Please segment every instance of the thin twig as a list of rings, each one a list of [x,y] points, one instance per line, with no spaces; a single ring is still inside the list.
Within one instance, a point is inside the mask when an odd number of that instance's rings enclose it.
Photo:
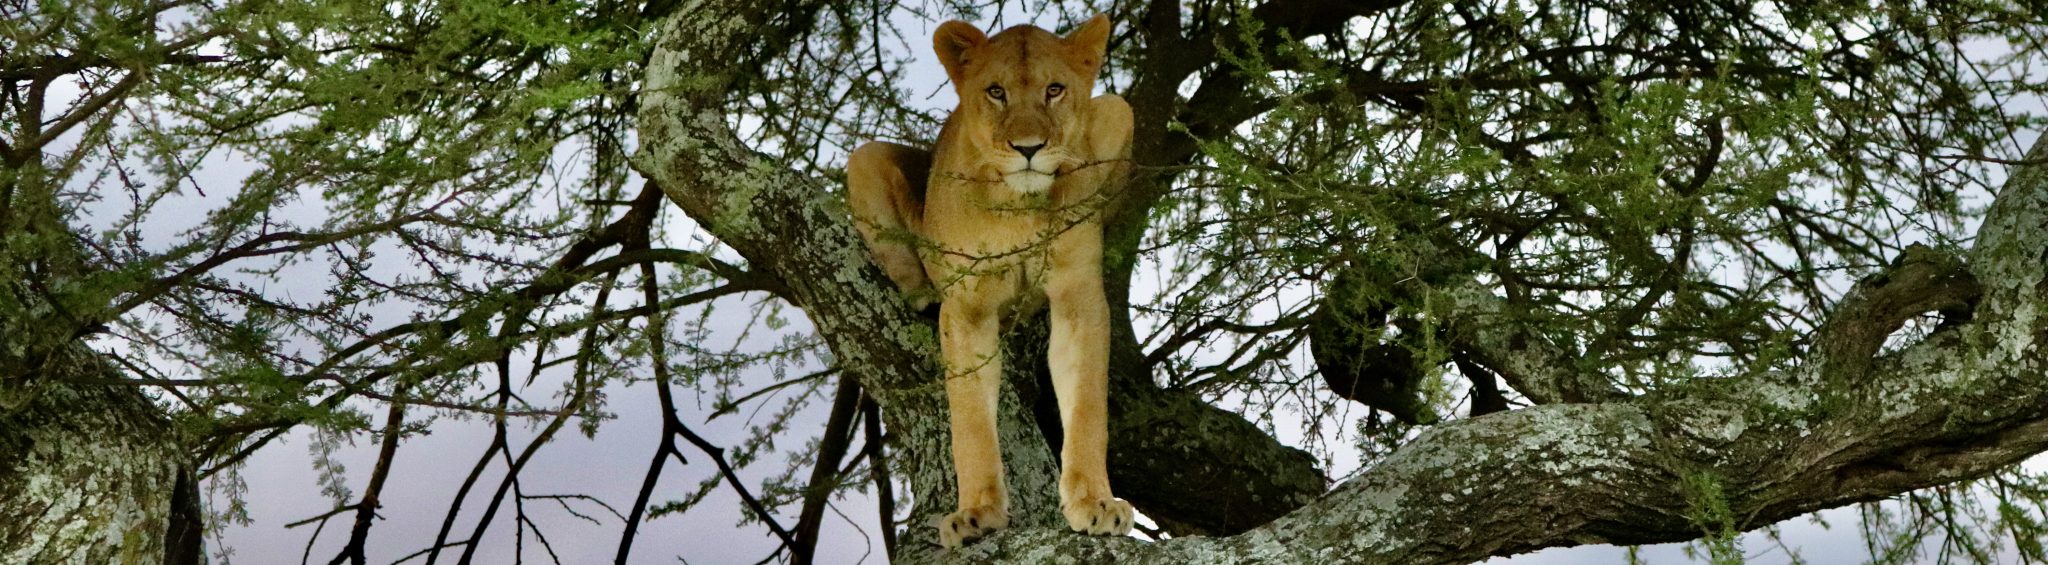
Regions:
[[[862,403],[864,438],[877,493],[880,528],[887,556],[892,560],[897,556],[897,543],[894,519],[895,514],[893,491],[885,453],[886,449],[880,416],[880,407],[870,395],[862,394]]]
[[[812,563],[827,500],[840,481],[839,462],[844,458],[851,439],[851,426],[863,393],[856,380],[849,376],[842,376],[839,381],[828,420],[814,463],[813,470],[804,490],[796,531],[796,544],[793,550],[794,562],[800,565]]]
[[[329,564],[339,564],[345,560],[356,565],[363,565],[366,561],[365,544],[377,510],[381,505],[381,493],[386,483],[400,441],[407,404],[394,401],[389,407],[379,457],[364,495],[357,504],[355,520],[348,543]],[[402,386],[393,396],[402,399],[406,394]]]

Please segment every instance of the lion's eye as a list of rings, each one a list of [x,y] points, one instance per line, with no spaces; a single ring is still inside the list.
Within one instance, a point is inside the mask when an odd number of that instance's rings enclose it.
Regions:
[[[1046,95],[1049,100],[1060,96],[1064,93],[1065,87],[1057,82],[1048,86],[1046,91]]]
[[[1000,102],[1005,100],[1005,90],[999,86],[992,86],[985,90],[987,95],[993,99]]]

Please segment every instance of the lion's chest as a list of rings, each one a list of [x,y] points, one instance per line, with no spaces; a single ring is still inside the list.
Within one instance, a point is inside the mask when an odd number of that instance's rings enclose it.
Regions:
[[[923,225],[928,244],[922,251],[927,272],[946,300],[969,298],[987,304],[1032,308],[1042,298],[1053,255],[1066,231],[1042,205],[1026,199],[1002,200],[951,198],[935,194],[929,199]]]

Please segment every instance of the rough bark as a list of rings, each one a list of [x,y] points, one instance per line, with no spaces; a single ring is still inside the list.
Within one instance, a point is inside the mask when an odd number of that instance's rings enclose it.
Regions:
[[[883,407],[890,429],[902,440],[900,464],[919,502],[911,523],[922,524],[953,503],[943,385],[938,379],[935,330],[911,310],[867,256],[836,194],[816,179],[795,174],[742,144],[724,113],[746,65],[736,65],[799,31],[797,18],[770,18],[765,5],[707,2],[680,7],[666,23],[649,66],[639,117],[640,148],[634,167],[663,187],[680,208],[758,267],[789,281],[795,298],[834,351],[836,363],[857,377]],[[1189,394],[1161,390],[1141,371],[1134,348],[1113,352],[1112,431],[1112,484],[1144,511],[1196,531],[1241,531],[1304,504],[1326,486],[1309,456],[1277,442],[1236,415],[1209,406]],[[1009,390],[1000,415],[1015,516],[1025,525],[1050,524],[1057,515],[1051,480],[1057,476],[1055,462],[1026,406]],[[930,528],[912,527],[910,545],[930,540]],[[1160,433],[1163,428],[1201,433]]]
[[[199,555],[195,489],[160,409],[132,386],[70,385],[62,380],[76,377],[107,378],[117,372],[99,363],[97,356],[79,346],[55,357],[36,375],[0,375],[0,563],[197,563]]]
[[[780,275],[836,356],[833,363],[855,376],[882,408],[885,420],[898,439],[894,467],[910,484],[916,501],[912,523],[932,523],[955,500],[944,396],[934,327],[919,320],[871,262],[831,193],[742,145],[722,112],[727,90],[740,78],[730,61],[744,60],[754,47],[797,30],[772,27],[767,6],[697,3],[679,7],[666,23],[650,63],[639,119],[640,150],[633,164],[694,219],[757,267]],[[1036,439],[1036,426],[1013,390],[1006,390],[998,418],[1011,489],[1013,524],[1044,527],[1058,511],[1051,478],[1058,476],[1052,452]],[[906,546],[937,545],[932,528],[909,528],[903,542]]]
[[[1329,484],[1309,453],[1281,444],[1245,418],[1207,403],[1195,395],[1156,387],[1134,340],[1113,344],[1109,470],[1115,491],[1168,531],[1180,535],[1211,535],[1243,532],[1299,508],[1325,492]]]
[[[913,528],[898,557],[913,562],[954,559],[1036,562],[1354,562],[1459,563],[1565,544],[1672,542],[1750,529],[1804,513],[1983,475],[2048,448],[2048,388],[2035,342],[2042,334],[2044,250],[2048,250],[2048,180],[2039,166],[2019,170],[1989,215],[1977,245],[1966,257],[1903,259],[1886,280],[1924,279],[1908,270],[1954,265],[1925,286],[1941,298],[1896,297],[1860,287],[1827,325],[1848,346],[1817,348],[1802,371],[1692,381],[1644,396],[1622,397],[1560,351],[1518,333],[1491,293],[1472,285],[1440,289],[1448,315],[1473,330],[1459,337],[1461,348],[1508,355],[1502,377],[1552,403],[1437,426],[1326,496],[1265,526],[1232,537],[1184,537],[1159,543],[1085,537],[1030,525],[1050,516],[1049,488],[1012,482],[1023,526],[949,554],[938,551],[925,528]],[[916,319],[865,257],[832,192],[744,146],[729,127],[727,90],[739,77],[731,64],[776,41],[768,19],[741,6],[707,1],[680,8],[665,26],[645,85],[636,165],[697,220],[757,266],[782,275],[845,367],[884,404],[923,517],[951,505],[944,424],[929,327]],[[1882,355],[1863,345],[1920,308],[1951,310],[1957,322],[1902,350]],[[1003,419],[1013,479],[1051,470],[1050,452],[1041,445],[1019,446],[1030,417],[1011,407]],[[1152,453],[1164,465],[1273,465],[1273,461],[1221,451]],[[1194,427],[1190,441],[1213,446],[1233,445],[1237,431]],[[1189,480],[1175,488],[1230,489],[1234,486]],[[1118,397],[1119,414],[1148,414],[1124,397]],[[1123,422],[1117,429],[1164,429],[1156,423]],[[1127,467],[1117,486],[1134,484]]]
[[[1596,543],[1634,544],[1680,541],[1752,529],[1806,513],[1982,476],[2048,449],[2048,381],[2039,342],[2048,328],[2048,204],[2048,165],[2018,168],[1987,217],[1975,248],[1961,258],[1920,247],[1849,294],[1828,322],[1803,371],[1693,381],[1655,393],[1612,403],[1547,405],[1439,425],[1312,505],[1246,534],[1225,538],[1182,538],[1159,543],[1087,538],[1044,530],[1003,533],[944,558],[976,561],[1153,563],[1270,562],[1462,563],[1549,547]],[[1878,344],[1907,316],[1937,310],[1949,311],[1951,323],[1904,349],[1878,356]],[[2030,162],[2048,157],[2048,136],[2031,151]],[[1569,367],[1555,367],[1535,374],[1569,374]],[[907,554],[933,561],[939,554]]]

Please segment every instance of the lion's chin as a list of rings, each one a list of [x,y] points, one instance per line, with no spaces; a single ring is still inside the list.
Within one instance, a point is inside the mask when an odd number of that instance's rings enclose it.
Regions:
[[[1053,183],[1054,175],[1027,169],[1005,174],[1004,181],[1010,188],[1020,194],[1029,195],[1035,195],[1047,192]]]

